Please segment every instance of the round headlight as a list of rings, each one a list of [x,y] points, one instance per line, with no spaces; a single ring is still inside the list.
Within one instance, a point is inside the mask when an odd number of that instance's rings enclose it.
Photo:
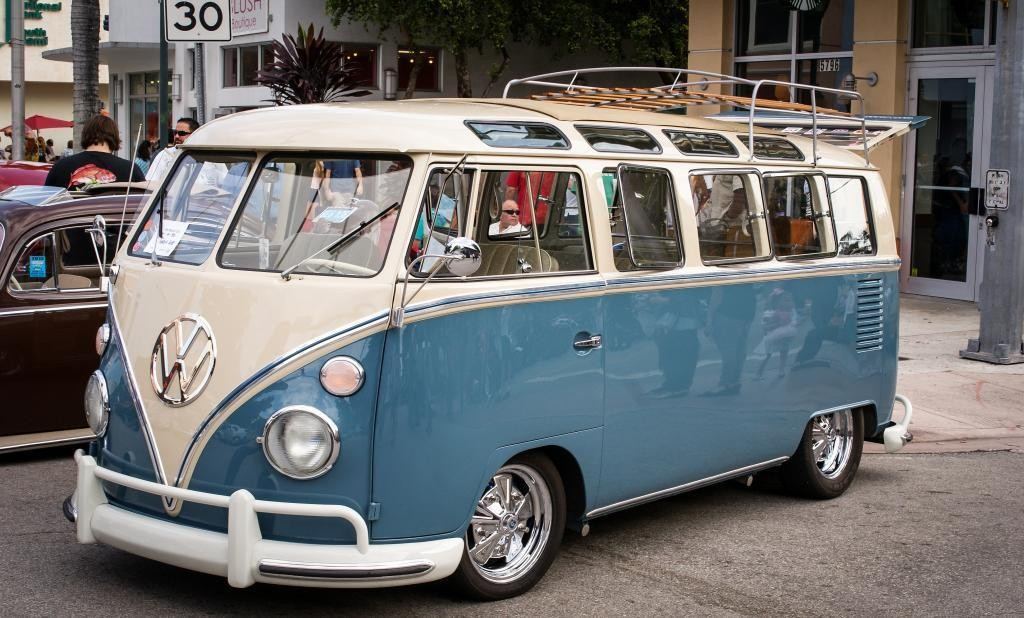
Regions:
[[[96,351],[99,356],[103,355],[109,342],[111,332],[109,324],[103,323],[98,329],[95,338],[95,347]]]
[[[339,356],[331,359],[324,364],[320,373],[320,381],[326,391],[337,396],[348,396],[357,392],[361,387],[365,378],[365,372],[359,362],[348,356]]]
[[[261,441],[264,453],[271,466],[286,476],[297,479],[310,479],[318,477],[330,470],[338,456],[340,448],[338,428],[333,421],[317,409],[306,406],[291,406],[275,412],[266,423]]]
[[[86,387],[84,401],[86,418],[89,428],[98,436],[102,436],[106,430],[109,418],[109,400],[106,382],[102,373],[98,369],[90,377]]]

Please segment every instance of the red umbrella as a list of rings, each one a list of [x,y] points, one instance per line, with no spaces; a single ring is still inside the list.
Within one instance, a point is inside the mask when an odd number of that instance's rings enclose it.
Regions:
[[[49,117],[41,115],[34,115],[26,118],[24,123],[26,128],[38,131],[43,129],[60,128],[73,128],[74,124],[72,121],[67,121],[56,118]],[[11,128],[11,125],[0,130],[5,131]]]

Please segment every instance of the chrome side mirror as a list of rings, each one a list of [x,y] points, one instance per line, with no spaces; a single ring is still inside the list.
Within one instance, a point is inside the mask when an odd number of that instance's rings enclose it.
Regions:
[[[482,262],[482,253],[478,243],[467,237],[456,237],[448,242],[444,251],[444,258],[448,271],[459,277],[466,277],[476,273]]]
[[[409,278],[417,265],[428,259],[438,260],[443,263],[452,274],[461,277],[465,277],[474,274],[479,268],[482,262],[482,252],[478,244],[473,240],[467,237],[457,237],[448,241],[442,255],[423,254],[412,261],[407,268],[405,278],[403,282],[399,306],[392,311],[390,322],[392,326],[402,328],[404,321],[405,309],[413,299],[433,277],[438,271],[440,265],[437,264],[429,269],[429,273],[412,295],[406,298],[406,294]]]

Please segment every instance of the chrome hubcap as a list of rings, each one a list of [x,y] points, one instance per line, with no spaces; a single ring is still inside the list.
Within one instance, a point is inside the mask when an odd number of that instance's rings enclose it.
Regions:
[[[527,573],[539,559],[549,539],[552,504],[549,490],[542,477],[532,468],[519,464],[503,466],[492,479],[487,489],[477,503],[466,538],[468,552],[474,569],[487,580],[498,583],[507,583],[515,580]]]
[[[811,440],[814,457],[818,468],[826,478],[833,479],[840,475],[845,469],[848,463],[853,446],[853,420],[852,411],[848,409],[841,411],[816,417],[812,420],[811,429]]]

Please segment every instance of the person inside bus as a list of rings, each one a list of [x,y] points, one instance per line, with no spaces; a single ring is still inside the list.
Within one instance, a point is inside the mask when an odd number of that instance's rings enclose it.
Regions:
[[[488,230],[489,236],[493,237],[512,234],[521,234],[530,231],[526,227],[521,224],[519,220],[520,216],[520,208],[517,202],[511,199],[507,199],[502,203],[498,221],[491,224]]]
[[[508,174],[505,183],[506,187],[505,198],[515,200],[518,204],[520,211],[519,223],[524,226],[530,226],[534,223],[531,209],[536,212],[537,221],[542,225],[546,222],[549,204],[552,200],[555,182],[558,174],[554,172],[522,171],[513,171]]]

